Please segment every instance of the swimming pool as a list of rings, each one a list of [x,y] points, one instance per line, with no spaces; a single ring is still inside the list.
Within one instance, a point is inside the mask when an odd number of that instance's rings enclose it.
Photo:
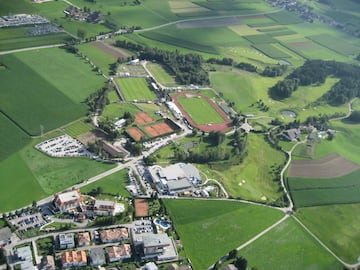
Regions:
[[[161,220],[157,218],[154,220],[154,222],[157,226],[158,225],[165,230],[169,228],[170,226],[170,224],[166,221]]]

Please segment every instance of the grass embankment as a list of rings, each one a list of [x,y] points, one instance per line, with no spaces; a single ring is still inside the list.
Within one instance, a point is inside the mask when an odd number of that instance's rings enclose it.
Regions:
[[[239,246],[259,233],[266,228],[270,226],[281,218],[283,214],[279,211],[267,207],[244,204],[238,202],[220,201],[182,200],[164,200],[165,204],[172,218],[175,227],[180,237],[185,249],[186,256],[189,257],[195,270],[206,269],[221,257],[226,254],[231,250]]]

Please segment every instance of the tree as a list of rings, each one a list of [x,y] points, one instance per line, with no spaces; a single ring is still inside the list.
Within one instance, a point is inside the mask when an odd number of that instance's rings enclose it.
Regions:
[[[228,255],[228,259],[233,259],[237,257],[237,251],[238,253],[237,249],[234,249],[230,251]]]
[[[248,263],[246,259],[241,256],[235,260],[234,265],[240,270],[246,270],[247,266]]]
[[[84,39],[86,35],[86,31],[82,29],[78,29],[77,31],[77,35],[80,39]]]

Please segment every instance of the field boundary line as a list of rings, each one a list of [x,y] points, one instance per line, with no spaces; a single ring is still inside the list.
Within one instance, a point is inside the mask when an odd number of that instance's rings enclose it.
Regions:
[[[209,16],[197,18],[193,18],[180,20],[174,21],[167,23],[151,27],[143,29],[135,30],[133,31],[136,32],[143,32],[155,30],[161,28],[179,23],[186,22],[198,21],[205,20],[213,19],[232,18],[245,18],[250,16],[263,15],[275,13],[282,11],[284,9],[279,9],[271,11],[258,13],[251,14],[237,15],[233,15],[213,16]]]
[[[313,233],[296,217],[294,216],[292,216],[297,223],[301,225],[306,232],[311,236],[326,250],[336,259],[346,267],[350,269],[356,269],[360,266],[360,262],[353,264],[349,264],[345,262],[338,256],[329,248]]]

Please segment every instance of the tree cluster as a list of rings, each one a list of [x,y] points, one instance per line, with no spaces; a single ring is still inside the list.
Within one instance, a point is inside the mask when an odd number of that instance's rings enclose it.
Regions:
[[[245,70],[249,72],[257,72],[257,67],[251,64],[243,62],[241,62],[237,64],[236,63],[235,67],[240,69]]]
[[[86,103],[88,107],[90,112],[95,112],[98,110],[102,111],[105,106],[105,105],[109,104],[109,98],[108,100],[107,94],[109,90],[109,86],[104,86],[106,87],[103,87],[97,91],[93,93],[88,97],[87,98],[85,102]]]
[[[356,123],[360,123],[360,111],[353,111],[349,117],[348,119],[352,122]]]
[[[353,65],[334,61],[312,60],[308,60],[303,66],[296,69],[282,81],[279,82],[270,89],[270,95],[275,98],[282,99],[288,97],[300,86],[319,85],[323,84],[328,76],[333,76],[341,79],[320,99],[332,105],[341,105],[351,100],[352,98],[360,96],[360,67]]]
[[[286,72],[287,68],[287,66],[285,65],[278,65],[274,66],[266,66],[263,72],[262,71],[262,76],[269,77],[276,77],[281,76]]]
[[[220,59],[214,58],[209,58],[207,61],[207,63],[214,64],[224,65],[231,66],[233,65],[234,61],[232,58],[224,58]]]
[[[182,54],[178,51],[168,51],[162,50],[155,48],[151,48],[145,47],[141,45],[130,42],[124,41],[116,41],[115,46],[137,51],[140,59],[144,59],[149,60],[156,61],[162,64],[176,76],[176,80],[181,84],[194,84],[205,85],[210,83],[208,73],[202,68],[202,64],[204,61],[201,55],[189,53],[190,54]]]

